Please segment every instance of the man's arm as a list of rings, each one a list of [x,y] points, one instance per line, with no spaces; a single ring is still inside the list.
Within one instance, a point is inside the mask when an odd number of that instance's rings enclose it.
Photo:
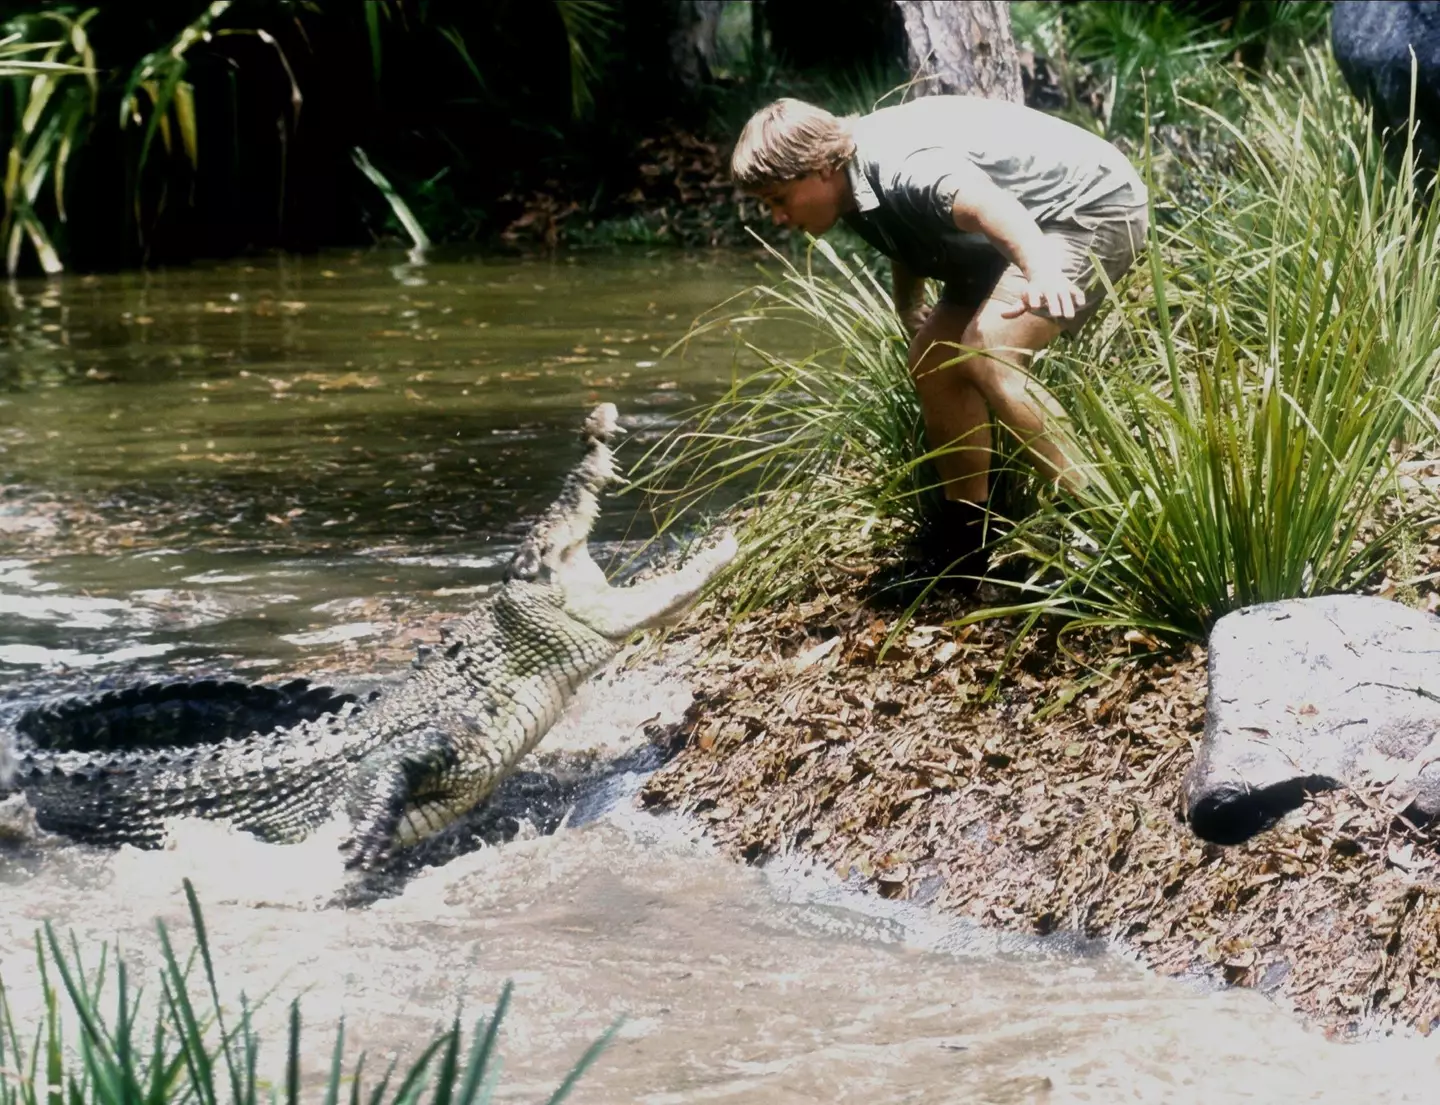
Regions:
[[[891,259],[892,297],[896,313],[907,336],[914,337],[926,315],[924,300],[924,278],[914,273],[899,261]]]
[[[951,210],[956,226],[963,231],[983,233],[1014,261],[1026,276],[1029,285],[1022,293],[1021,303],[1005,313],[1005,317],[1016,317],[1027,310],[1046,309],[1056,318],[1072,318],[1085,301],[1084,294],[1064,272],[1064,257],[1017,199],[994,183],[984,172],[972,165],[967,164],[949,175],[959,184]]]

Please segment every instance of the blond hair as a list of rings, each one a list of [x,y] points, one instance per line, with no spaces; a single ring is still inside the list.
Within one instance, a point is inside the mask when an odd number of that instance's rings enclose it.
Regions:
[[[792,98],[781,98],[756,112],[742,130],[731,159],[732,178],[743,190],[752,191],[769,185],[797,179],[828,169],[837,169],[854,155],[855,143],[846,121],[815,105]]]

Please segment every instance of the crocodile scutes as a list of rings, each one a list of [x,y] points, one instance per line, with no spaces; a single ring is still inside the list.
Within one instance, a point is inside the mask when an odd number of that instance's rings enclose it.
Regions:
[[[14,748],[13,786],[26,794],[41,828],[92,843],[156,847],[163,841],[168,819],[182,815],[222,819],[261,838],[281,843],[301,840],[339,813],[349,818],[350,833],[341,850],[347,867],[373,870],[401,849],[439,831],[482,802],[554,724],[582,682],[602,668],[633,632],[676,619],[738,551],[733,536],[725,532],[682,566],[625,587],[611,587],[587,548],[601,492],[617,479],[611,444],[620,431],[615,406],[603,403],[586,419],[584,457],[521,544],[502,585],[456,625],[446,646],[366,706],[291,685],[293,706],[314,711],[275,729],[242,734],[245,695],[234,688],[209,692],[236,709],[213,711],[211,728],[176,729],[183,706],[156,731],[184,740],[140,741],[124,731],[125,709],[76,704],[52,708],[49,737],[38,719],[29,740]],[[90,710],[94,732],[61,723],[68,708],[72,722]],[[159,706],[165,697],[156,692],[148,706]],[[143,693],[129,707],[145,708]]]

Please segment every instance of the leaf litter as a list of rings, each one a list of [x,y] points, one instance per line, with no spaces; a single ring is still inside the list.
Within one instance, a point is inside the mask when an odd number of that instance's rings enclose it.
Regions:
[[[1150,639],[1113,630],[1059,643],[1052,633],[1023,639],[1002,673],[1001,661],[1013,644],[1014,624],[993,621],[954,629],[965,604],[949,598],[928,603],[885,651],[900,616],[868,606],[852,586],[729,624],[715,615],[688,623],[708,661],[692,674],[696,699],[673,742],[676,753],[642,788],[642,804],[695,815],[722,849],[752,864],[792,852],[808,853],[843,877],[862,877],[882,896],[913,899],[999,928],[1037,934],[1070,932],[1114,941],[1157,971],[1256,988],[1342,1037],[1410,1027],[1426,1034],[1440,1021],[1440,859],[1433,830],[1397,819],[1381,792],[1335,791],[1315,795],[1281,823],[1239,846],[1221,847],[1196,839],[1181,818],[1180,784],[1203,734],[1207,683],[1203,647],[1160,654]]]

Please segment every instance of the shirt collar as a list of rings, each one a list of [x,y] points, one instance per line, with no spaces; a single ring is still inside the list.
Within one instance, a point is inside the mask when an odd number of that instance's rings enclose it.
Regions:
[[[846,172],[859,213],[872,211],[880,206],[878,198],[869,183],[865,175],[860,169],[860,157],[857,149],[846,165]]]

